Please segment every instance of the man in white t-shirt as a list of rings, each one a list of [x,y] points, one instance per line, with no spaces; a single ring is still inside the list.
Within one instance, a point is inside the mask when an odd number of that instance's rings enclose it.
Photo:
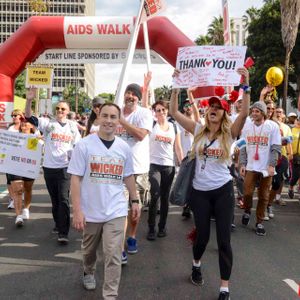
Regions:
[[[245,139],[246,143],[246,147],[241,149],[240,154],[240,169],[241,175],[245,177],[244,182],[244,204],[245,212],[242,217],[242,224],[246,226],[249,224],[254,190],[257,182],[259,182],[258,193],[258,201],[256,211],[256,234],[262,236],[266,234],[265,228],[262,224],[265,216],[264,214],[268,203],[270,186],[272,181],[272,177],[275,173],[275,167],[277,163],[278,157],[281,152],[281,139],[279,127],[275,122],[266,119],[267,117],[267,108],[265,102],[259,101],[253,104],[251,108],[251,113],[252,121],[247,122],[243,128],[241,137]]]
[[[57,103],[56,108],[56,119],[43,118],[38,118],[31,116],[31,104],[36,95],[36,89],[31,89],[27,91],[27,100],[26,104],[25,117],[37,127],[43,134],[45,142],[43,168],[45,181],[52,203],[52,213],[55,225],[52,232],[58,234],[58,238],[57,241],[61,244],[68,244],[68,235],[70,227],[70,211],[69,200],[70,176],[67,172],[67,169],[72,151],[75,144],[81,137],[77,127],[75,123],[67,119],[67,116],[70,110],[67,102],[63,101]]]
[[[104,260],[104,274],[103,299],[116,299],[118,295],[118,290],[121,274],[121,259],[125,222],[128,211],[128,202],[124,193],[124,182],[129,192],[133,220],[137,219],[140,213],[139,204],[137,197],[133,172],[132,156],[130,147],[121,139],[115,136],[115,131],[120,118],[120,110],[118,106],[111,103],[101,105],[99,115],[100,131],[96,134],[89,135],[80,141],[75,148],[67,171],[72,174],[71,183],[71,189],[73,208],[73,226],[78,230],[83,230],[83,239],[82,243],[84,272],[83,279],[83,286],[90,291],[96,288],[95,273],[98,249],[102,239]]]
[[[135,177],[136,187],[139,194],[140,206],[142,203],[145,191],[149,189],[148,176],[150,163],[149,142],[149,134],[152,130],[153,124],[153,117],[150,110],[139,106],[138,103],[141,99],[142,95],[141,88],[138,84],[131,84],[126,87],[124,98],[124,106],[122,110],[122,115],[120,121],[120,125],[117,129],[116,135],[120,137],[128,144],[132,151],[133,159],[133,168]],[[129,212],[128,221],[129,229],[127,243],[127,252],[131,254],[137,253],[137,248],[136,233],[139,220],[133,221]],[[123,251],[123,257],[125,263],[127,259]]]

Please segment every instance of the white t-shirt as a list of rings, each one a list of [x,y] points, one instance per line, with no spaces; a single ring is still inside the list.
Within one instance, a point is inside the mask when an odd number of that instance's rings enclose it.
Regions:
[[[14,128],[14,125],[10,125],[12,126],[9,126],[7,130],[11,132],[20,132],[20,130]]]
[[[116,135],[123,139],[129,146],[131,148],[133,157],[134,174],[141,174],[148,173],[149,169],[150,162],[149,139],[149,134],[147,134],[143,140],[139,141],[129,134],[126,131],[120,124],[116,131]],[[136,110],[129,115],[125,117],[125,120],[136,127],[146,129],[151,133],[153,124],[153,119],[151,111],[149,109],[143,108],[138,106]]]
[[[256,171],[258,172],[267,171],[269,164],[269,160],[271,145],[281,145],[281,139],[280,130],[278,124],[273,121],[269,120],[265,120],[260,126],[256,126],[253,121],[246,123],[242,131],[241,137],[246,140],[247,162],[246,170],[251,171]],[[258,160],[254,160],[257,144],[258,146]]]
[[[165,166],[175,166],[174,158],[174,154],[175,132],[174,123],[168,122],[169,127],[167,131],[163,131],[157,122],[154,127],[150,136],[150,163]]]
[[[66,123],[63,127],[57,120],[51,120],[48,118],[38,118],[38,129],[43,132],[44,136],[45,144],[45,149],[43,166],[49,168],[63,168],[67,167],[69,162],[69,158],[72,152],[74,146],[76,142],[80,140],[81,136],[75,123],[66,119]]]
[[[188,151],[190,151],[194,140],[194,135],[184,129],[181,125],[177,123],[178,124],[177,128],[178,126],[180,134],[181,146],[183,151],[183,155],[186,156]]]
[[[196,161],[195,176],[193,180],[193,188],[197,190],[204,191],[208,191],[216,189],[221,187],[231,180],[233,179],[228,168],[230,164],[230,159],[226,161],[218,158],[222,155],[222,150],[219,143],[218,139],[213,142],[206,150],[207,154],[206,156],[203,155],[199,156],[199,151],[200,145],[204,146],[205,144],[208,145],[211,143],[205,135],[196,146]],[[202,126],[201,124],[197,124],[195,130],[194,137],[198,133]]]
[[[116,136],[113,143],[108,150],[97,134],[91,134],[77,143],[72,155],[67,172],[82,177],[80,192],[81,198],[81,207],[86,221],[98,223],[105,222],[120,217],[127,216],[128,208],[128,202],[125,196],[124,190],[123,179],[133,174],[133,166],[131,150],[127,144]]]
[[[96,125],[92,124],[90,131],[90,134],[97,133],[99,132],[100,126],[101,125]]]

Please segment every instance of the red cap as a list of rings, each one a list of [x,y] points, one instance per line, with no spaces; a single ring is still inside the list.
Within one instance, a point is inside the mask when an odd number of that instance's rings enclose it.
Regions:
[[[214,96],[210,98],[209,97],[208,103],[209,101],[209,105],[210,107],[212,103],[217,102],[219,103],[224,110],[228,113],[230,109],[229,105],[227,101],[223,99],[221,99],[215,96]]]

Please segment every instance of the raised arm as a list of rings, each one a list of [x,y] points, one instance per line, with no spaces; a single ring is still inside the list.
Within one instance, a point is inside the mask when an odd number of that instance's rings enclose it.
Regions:
[[[150,96],[149,98],[150,87],[150,83],[152,79],[152,72],[148,71],[147,74],[144,75],[144,83],[143,88],[142,97],[141,101],[142,107],[149,108],[150,108],[149,101]]]
[[[198,88],[196,87],[191,87],[193,88],[188,88],[187,91],[188,96],[190,104],[191,104],[192,109],[194,117],[194,119],[196,122],[200,122],[200,114],[196,104],[195,101],[194,97],[192,92],[196,90]]]
[[[172,116],[184,129],[193,134],[194,134],[195,126],[196,126],[196,122],[191,119],[188,118],[178,110],[178,101],[179,89],[172,89],[172,92],[170,102],[170,110],[169,112]]]
[[[32,112],[31,105],[32,107],[32,102],[35,98],[36,97],[37,89],[35,88],[30,88],[26,90],[26,101],[25,112],[25,116],[26,118],[30,118],[32,116]]]
[[[244,67],[242,67],[237,69],[238,74],[240,74],[244,80],[243,85],[244,89],[242,102],[242,106],[241,111],[233,124],[231,128],[231,133],[233,138],[235,138],[240,135],[240,133],[245,123],[247,117],[249,113],[250,105],[250,92],[251,88],[249,86],[249,73],[247,69]]]

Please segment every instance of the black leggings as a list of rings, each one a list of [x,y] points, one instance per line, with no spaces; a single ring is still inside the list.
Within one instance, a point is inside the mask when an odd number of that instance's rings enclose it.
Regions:
[[[169,204],[169,194],[172,183],[175,173],[175,167],[158,165],[154,164],[150,164],[149,178],[150,184],[150,190],[151,198],[149,206],[148,224],[150,228],[155,228],[155,221],[157,213],[157,204],[159,198],[160,200],[160,218],[158,226],[160,230],[164,229],[166,224],[168,212]]]
[[[195,260],[200,260],[206,248],[210,235],[210,218],[212,214],[215,216],[216,222],[217,244],[218,242],[219,261],[220,275],[222,280],[229,280],[231,273],[233,257],[232,256],[232,250],[230,242],[231,234],[231,224],[233,216],[234,204],[234,193],[232,180],[217,189],[209,191],[201,191],[193,189],[191,196],[191,208],[193,212],[197,235],[193,248],[193,255]]]

